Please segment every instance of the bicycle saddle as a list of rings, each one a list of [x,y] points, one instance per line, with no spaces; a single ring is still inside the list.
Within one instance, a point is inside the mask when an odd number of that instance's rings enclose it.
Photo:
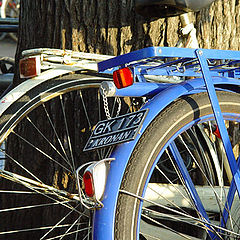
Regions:
[[[135,0],[135,2],[136,12],[145,17],[159,17],[157,18],[175,16],[192,11],[196,12],[209,5],[216,0]]]

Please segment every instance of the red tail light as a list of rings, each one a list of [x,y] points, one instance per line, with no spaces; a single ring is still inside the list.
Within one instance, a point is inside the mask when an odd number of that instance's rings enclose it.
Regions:
[[[83,176],[83,180],[85,188],[85,192],[88,197],[93,197],[94,195],[94,188],[93,177],[91,173],[92,172],[86,171]]]
[[[19,63],[20,73],[20,77],[23,78],[29,78],[34,77],[40,74],[41,70],[41,67],[40,56],[35,56],[37,57],[30,57],[21,59]]]
[[[118,89],[124,88],[132,85],[133,83],[133,75],[130,69],[128,68],[124,68],[120,69],[116,71],[114,71],[113,75],[113,79],[115,84]]]

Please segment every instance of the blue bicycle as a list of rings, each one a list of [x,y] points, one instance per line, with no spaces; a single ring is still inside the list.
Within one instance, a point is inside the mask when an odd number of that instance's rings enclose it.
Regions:
[[[151,96],[140,110],[146,110],[146,117],[136,139],[121,145],[113,152],[110,170],[102,203],[103,207],[95,212],[96,239],[102,239],[98,236],[107,236],[109,240],[113,234],[116,239],[138,239],[157,239],[161,236],[167,239],[184,238],[194,238],[205,239],[207,235],[214,239],[234,239],[239,237],[237,232],[239,208],[238,171],[238,165],[232,149],[233,137],[229,132],[232,124],[238,126],[237,122],[239,118],[238,79],[229,77],[233,74],[237,75],[238,67],[232,67],[239,59],[238,53],[229,51],[180,49],[174,48],[149,48],[114,59],[122,66],[125,62],[139,81],[130,86],[126,95],[143,96]],[[135,125],[129,124],[131,120],[135,123],[141,123],[140,119],[143,115],[135,115],[130,120],[127,114],[123,121],[121,117],[101,123],[104,130],[103,135],[93,135],[90,139],[89,147],[107,144],[111,136],[116,138],[115,128],[125,132],[127,136],[130,127],[135,131]],[[163,84],[144,82],[143,75],[157,76],[161,79],[167,72],[169,76],[184,77],[195,77],[177,84],[173,83]],[[120,73],[116,81],[124,85],[124,73]],[[117,90],[116,95],[124,96],[125,91]],[[220,64],[210,65],[214,61],[221,61]],[[124,136],[118,135],[120,139],[124,141]],[[122,122],[126,123],[127,127],[121,126]],[[222,151],[224,146],[226,154]],[[115,67],[114,62],[110,67]],[[105,126],[111,126],[110,130]]]
[[[13,236],[17,239],[32,237],[36,239],[142,239],[239,239],[240,189],[239,160],[239,123],[240,119],[239,68],[240,57],[238,52],[232,51],[182,48],[151,47],[116,57],[50,49],[42,49],[28,50],[23,53],[24,57],[20,63],[21,76],[31,78],[1,98],[0,113],[0,141],[6,143],[6,159],[0,172],[1,181],[0,218],[0,236],[6,239]],[[186,7],[181,6],[182,1],[174,1],[178,8],[173,8],[171,1],[166,1],[167,5],[158,4],[158,1],[137,1],[137,8],[147,14],[146,9],[152,8],[151,3],[165,9],[167,13],[178,14],[182,11],[197,10],[213,1],[203,1],[197,4],[191,0]],[[8,148],[8,142],[13,140],[19,142],[14,151]],[[92,116],[91,112],[99,110],[99,120]],[[16,199],[24,200],[25,206],[16,205]],[[78,118],[82,111],[87,117]],[[23,229],[19,219],[26,222]],[[90,96],[96,104],[88,101]],[[27,159],[28,152],[32,159]]]

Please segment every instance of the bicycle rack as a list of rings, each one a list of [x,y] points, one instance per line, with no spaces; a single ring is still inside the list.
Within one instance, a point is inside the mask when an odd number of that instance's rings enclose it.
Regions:
[[[201,69],[195,49],[184,48],[166,47],[150,47],[143,49],[139,50],[113,58],[113,59],[101,62],[98,65],[99,72],[111,73],[117,68],[127,67],[134,68],[135,74],[138,75],[152,75],[161,76],[165,75],[169,76],[190,77],[190,76],[197,77],[202,77]],[[202,49],[205,57],[207,59],[210,66],[211,76],[223,76],[227,77],[240,78],[240,70],[239,66],[231,67],[232,66],[238,64],[240,60],[239,52],[236,51],[224,50]]]

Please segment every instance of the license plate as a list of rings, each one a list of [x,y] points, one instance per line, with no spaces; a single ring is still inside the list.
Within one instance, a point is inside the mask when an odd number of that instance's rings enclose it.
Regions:
[[[83,151],[86,151],[104,147],[113,145],[129,141],[134,140],[142,125],[147,113],[147,109],[143,110],[123,115],[106,120],[98,122],[96,126]]]

